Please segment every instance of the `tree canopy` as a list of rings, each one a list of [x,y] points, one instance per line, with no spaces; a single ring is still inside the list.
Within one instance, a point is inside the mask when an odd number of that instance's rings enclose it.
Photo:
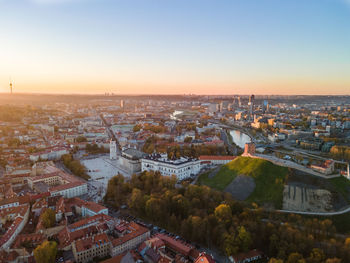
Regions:
[[[36,248],[35,248],[34,252],[34,256],[36,263],[54,263],[57,253],[57,243],[54,241],[44,241],[43,243]]]
[[[301,263],[326,262],[331,263],[341,259],[345,262],[350,262],[349,241],[337,239],[335,235],[335,228],[329,219],[321,220],[314,218],[308,218],[297,215],[288,215],[267,212],[255,205],[249,205],[233,200],[232,196],[227,193],[216,191],[206,186],[200,186],[183,183],[181,187],[175,186],[177,178],[163,176],[158,172],[151,171],[132,176],[127,182],[122,175],[115,176],[109,182],[105,198],[105,202],[117,207],[127,204],[130,213],[145,220],[182,236],[187,240],[207,246],[214,246],[229,256],[255,248],[260,249],[266,255],[271,258],[271,262],[294,262]]]

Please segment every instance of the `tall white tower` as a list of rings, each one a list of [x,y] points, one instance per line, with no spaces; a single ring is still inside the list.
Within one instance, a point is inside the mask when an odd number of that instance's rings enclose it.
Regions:
[[[117,146],[116,141],[111,140],[110,143],[110,159],[112,160],[116,160],[117,158]]]

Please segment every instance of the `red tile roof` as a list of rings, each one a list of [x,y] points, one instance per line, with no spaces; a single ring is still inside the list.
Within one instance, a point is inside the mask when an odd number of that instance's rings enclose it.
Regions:
[[[235,156],[223,156],[207,155],[201,155],[203,156],[199,156],[199,160],[233,160],[237,157]]]
[[[174,239],[167,235],[162,234],[158,234],[154,236],[157,237],[164,241],[167,247],[168,247],[178,252],[183,255],[188,256],[189,256],[191,251],[193,248],[193,247],[179,241]]]
[[[243,260],[248,259],[254,258],[255,257],[262,256],[262,253],[259,251],[255,249],[253,250],[252,250],[246,253],[241,253],[237,255],[233,256],[233,257],[236,263],[237,262],[243,262]]]
[[[215,263],[215,260],[209,255],[205,253],[200,253],[200,254],[197,259],[196,259],[194,263]]]
[[[127,226],[127,231],[131,231],[129,233],[123,236],[113,240],[112,243],[113,247],[118,246],[141,235],[142,235],[149,231],[150,230],[134,222],[130,222]]]
[[[109,243],[110,241],[107,235],[108,234],[103,233],[77,240],[75,243],[76,249],[77,252],[81,252],[92,248],[93,246],[97,246]]]
[[[12,224],[5,234],[1,237],[0,242],[0,246],[3,246],[13,235],[16,230],[17,229],[24,219],[21,217],[16,217]]]

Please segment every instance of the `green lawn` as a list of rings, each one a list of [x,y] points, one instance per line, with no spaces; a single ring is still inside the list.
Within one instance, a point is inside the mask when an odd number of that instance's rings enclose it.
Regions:
[[[349,225],[350,219],[350,213],[346,213],[346,214],[339,215],[328,217],[330,221],[331,219],[337,230],[337,232],[344,234],[349,234],[350,232],[350,223]],[[323,219],[326,219],[327,217],[323,217]]]
[[[225,165],[226,166],[222,166],[218,173],[213,177],[212,178],[208,178],[210,172],[205,173],[200,176],[197,182],[201,185],[206,185],[212,188],[222,191],[226,188],[227,185],[231,183],[231,181],[235,178],[237,174],[233,171],[231,170]]]
[[[229,185],[236,176],[242,174],[253,177],[255,181],[256,187],[252,194],[251,194],[247,200],[249,202],[255,202],[261,205],[266,203],[273,204],[277,208],[281,208],[283,200],[283,192],[285,180],[289,170],[287,168],[275,165],[265,160],[246,157],[239,157],[227,164],[222,166],[219,172],[213,178],[208,178],[209,173],[204,174],[199,178],[198,183],[203,184],[221,191],[225,189],[227,185]]]
[[[342,176],[339,177],[330,179],[329,180],[335,188],[335,190],[341,194],[349,203],[350,201],[350,181],[344,177]]]

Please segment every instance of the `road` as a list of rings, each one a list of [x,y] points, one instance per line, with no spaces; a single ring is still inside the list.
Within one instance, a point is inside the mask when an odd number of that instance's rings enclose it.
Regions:
[[[342,176],[340,174],[332,175],[325,175],[317,172],[309,168],[304,167],[304,166],[291,161],[280,159],[276,157],[264,154],[256,154],[254,155],[249,155],[249,157],[254,158],[263,159],[271,162],[277,165],[295,169],[312,175],[320,177],[325,179],[329,179],[338,177]]]
[[[228,137],[227,133],[225,129],[222,129],[220,132],[221,141],[222,139],[227,147],[228,147],[229,153],[233,155],[237,155],[237,147],[231,143]]]
[[[279,152],[291,155],[292,154],[298,154],[307,156],[312,158],[315,159],[324,160],[322,161],[330,160],[334,161],[336,163],[348,165],[348,163],[343,161],[336,160],[320,156],[321,155],[315,155],[318,154],[318,153],[314,151],[308,151],[304,149],[300,149],[290,146],[283,144],[283,147],[287,149],[291,150],[294,152],[290,152],[281,150],[274,150],[272,151]]]
[[[121,155],[121,147],[115,135],[110,126],[105,119],[102,114],[99,114],[99,116],[105,126],[106,129],[110,139],[111,139],[115,141],[116,141],[117,145],[117,155]]]

